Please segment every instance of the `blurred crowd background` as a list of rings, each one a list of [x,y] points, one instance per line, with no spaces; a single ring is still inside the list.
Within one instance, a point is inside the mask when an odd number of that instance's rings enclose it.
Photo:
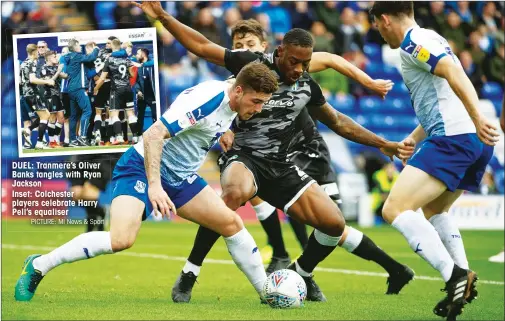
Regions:
[[[381,100],[357,84],[331,70],[312,75],[321,86],[329,102],[338,110],[350,116],[362,125],[391,140],[402,140],[417,124],[408,93],[398,70],[399,54],[387,46],[374,26],[368,12],[371,2],[315,1],[308,2],[252,1],[230,2],[219,1],[201,2],[164,2],[162,7],[180,21],[194,28],[213,41],[226,47],[231,48],[230,28],[240,19],[256,18],[268,33],[269,51],[274,50],[288,30],[295,27],[309,30],[315,38],[315,51],[324,51],[339,54],[375,78],[392,79],[396,84],[386,100]],[[229,74],[225,69],[206,62],[191,54],[156,22],[148,20],[140,10],[126,1],[110,2],[61,2],[2,2],[2,39],[6,40],[2,48],[2,121],[5,125],[9,114],[15,110],[12,50],[11,34],[126,28],[157,26],[160,81],[161,109],[162,113],[181,91],[203,80],[227,78]],[[416,20],[421,27],[433,29],[449,40],[452,49],[460,59],[465,71],[477,89],[483,111],[490,118],[497,119],[501,111],[505,78],[504,62],[505,50],[504,38],[505,28],[504,2],[470,2],[466,1],[424,2],[415,1]],[[378,191],[381,195],[387,192],[387,186],[383,187],[378,177],[386,178],[387,185],[393,182],[402,165],[387,166],[385,160],[373,149],[347,142],[345,147],[349,152],[352,166],[346,166],[345,153],[338,153],[345,156],[332,158],[337,172],[354,171],[366,174],[369,191]],[[503,146],[497,148],[483,183],[482,194],[504,193]],[[17,157],[17,146],[11,144],[12,135],[3,126],[2,137],[2,157],[10,159]],[[332,136],[324,126],[320,124],[321,132]]]

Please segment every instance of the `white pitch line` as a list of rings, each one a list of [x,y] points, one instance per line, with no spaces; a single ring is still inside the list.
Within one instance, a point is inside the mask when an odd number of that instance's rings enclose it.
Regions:
[[[135,257],[158,259],[184,262],[188,259],[186,257],[170,256],[164,254],[142,253],[127,251],[116,253],[115,255]],[[316,267],[315,271],[334,273],[365,276],[388,277],[388,273],[383,273],[367,271],[353,270],[329,268]],[[21,250],[47,251],[51,251],[55,248],[44,246],[25,245],[7,244],[2,244],[2,249]],[[204,262],[210,264],[215,264],[234,265],[235,263],[231,260],[209,259],[205,259]],[[428,276],[416,275],[414,280],[442,281],[442,278]],[[478,279],[479,284],[505,285],[505,282],[501,281],[483,280]]]

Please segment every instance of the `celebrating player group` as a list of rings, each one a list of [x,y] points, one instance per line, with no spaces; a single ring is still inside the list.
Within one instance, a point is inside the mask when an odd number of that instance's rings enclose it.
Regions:
[[[31,255],[26,260],[15,290],[16,300],[30,301],[44,275],[59,265],[124,250],[134,245],[142,220],[152,213],[164,215],[177,214],[200,225],[193,249],[172,290],[173,302],[190,302],[193,287],[205,257],[219,237],[223,236],[233,260],[263,300],[261,291],[268,273],[285,268],[296,271],[306,281],[308,301],[327,301],[312,272],[338,246],[363,259],[377,262],[389,275],[386,294],[398,294],[414,277],[413,270],[392,258],[363,233],[347,225],[338,205],[339,198],[326,144],[317,131],[314,121],[320,121],[337,134],[352,141],[377,148],[390,158],[397,157],[406,165],[383,207],[383,218],[404,236],[412,250],[441,273],[447,294],[435,307],[434,314],[454,320],[466,304],[477,298],[477,274],[469,267],[459,230],[448,218],[447,212],[464,190],[474,191],[478,186],[497,140],[496,128],[479,113],[475,91],[444,38],[434,32],[420,28],[414,21],[412,2],[376,2],[371,10],[380,33],[390,46],[401,50],[402,75],[409,89],[420,126],[401,142],[388,141],[357,124],[326,101],[319,86],[308,73],[331,68],[353,79],[383,98],[393,86],[389,80],[373,79],[340,56],[322,52],[313,53],[313,37],[304,29],[293,29],[286,33],[280,46],[271,53],[265,53],[264,31],[255,20],[239,21],[232,31],[233,49],[219,46],[165,12],[158,1],[137,4],[151,18],[156,19],[189,51],[210,62],[223,66],[234,75],[228,81],[206,81],[182,92],[159,120],[144,133],[142,139],[122,156],[114,171],[110,231],[84,233],[46,255]],[[126,73],[129,66],[124,57],[113,57],[120,44],[112,40],[112,56],[107,59],[94,90],[96,101],[110,76],[115,103],[110,105],[109,116],[115,126],[120,123],[117,110],[130,107],[127,84],[114,81]],[[235,211],[251,200],[274,249],[273,263],[265,270],[254,240]],[[303,254],[292,263],[284,247],[278,219],[274,214],[277,207],[304,229],[303,223],[315,228],[303,245]],[[221,172],[222,195],[218,196],[197,173],[209,150],[218,139],[224,151],[218,162]],[[90,46],[88,55],[80,55],[80,61],[94,61],[100,51]],[[73,48],[66,64],[69,73],[71,58],[77,54]],[[85,119],[81,119],[81,135],[86,132]],[[80,95],[72,94],[74,102],[85,96],[84,91]],[[130,125],[135,123],[133,114],[127,114]],[[52,79],[48,79],[44,85],[52,86]],[[113,134],[120,135],[118,125]],[[415,211],[422,208],[424,216]]]
[[[37,45],[31,44],[26,46],[27,58],[21,63],[20,72],[23,147],[41,149],[86,146],[101,146],[129,144],[129,136],[132,144],[136,143],[143,132],[143,120],[146,107],[151,107],[153,120],[156,119],[154,63],[147,48],[139,47],[133,55],[133,43],[121,41],[112,35],[107,40],[105,48],[99,48],[95,42],[85,43],[85,53],[82,53],[82,45],[75,39],[70,40],[67,47],[63,47],[60,53],[48,49],[46,41],[39,41]],[[38,131],[37,142],[33,147],[31,140],[31,131]],[[64,132],[64,140],[60,143],[62,128]],[[140,119],[136,117],[135,102]]]

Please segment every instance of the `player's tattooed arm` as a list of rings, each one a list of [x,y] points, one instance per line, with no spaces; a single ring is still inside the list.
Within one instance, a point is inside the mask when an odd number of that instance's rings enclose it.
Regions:
[[[308,107],[311,114],[338,135],[354,142],[365,145],[378,148],[386,155],[390,157],[394,155],[398,155],[397,149],[398,147],[398,143],[391,142],[379,136],[360,125],[346,115],[339,112],[333,108],[328,102],[321,106],[312,106]]]
[[[333,69],[349,78],[353,79],[365,87],[371,90],[384,99],[393,86],[393,82],[391,80],[373,79],[367,74],[347,60],[338,55],[325,52],[316,52],[313,53],[309,68],[309,72],[316,72],[328,69]]]
[[[479,110],[479,99],[474,87],[470,80],[461,66],[456,64],[451,56],[445,56],[439,60],[433,72],[437,77],[445,78],[454,92],[462,102],[474,124],[479,138],[485,144],[492,146],[496,145],[499,139],[499,135],[496,126],[483,116]]]
[[[133,2],[131,3],[142,9],[146,15],[150,16],[151,18],[159,20],[164,27],[166,29],[187,49],[194,54],[212,63],[223,66],[225,65],[225,48],[212,42],[199,32],[183,24],[171,15],[164,11],[159,1],[142,1],[142,3]]]
[[[164,190],[161,184],[161,161],[164,139],[169,138],[170,134],[166,126],[159,120],[154,124],[143,134],[144,150],[144,164],[149,187],[148,193],[154,209],[160,211],[163,215],[170,216],[170,209],[176,214],[176,210],[174,205]]]

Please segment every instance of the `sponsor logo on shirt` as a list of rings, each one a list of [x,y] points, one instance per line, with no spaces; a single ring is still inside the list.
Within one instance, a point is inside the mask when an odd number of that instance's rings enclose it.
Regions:
[[[191,125],[193,125],[197,122],[196,121],[192,113],[191,112],[187,112],[189,113],[186,113],[186,117],[187,116],[189,121]]]
[[[425,63],[429,60],[430,56],[430,52],[425,48],[420,45],[418,45],[415,49],[412,54],[412,56],[420,61]]]

